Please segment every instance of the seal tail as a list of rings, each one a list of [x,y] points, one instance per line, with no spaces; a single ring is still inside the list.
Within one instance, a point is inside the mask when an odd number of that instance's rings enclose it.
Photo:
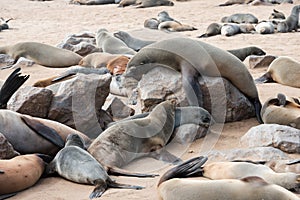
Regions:
[[[29,118],[25,116],[21,116],[22,121],[31,129],[39,135],[43,137],[47,140],[60,148],[63,148],[64,146],[64,141],[61,137],[57,132],[57,131],[52,128],[47,126],[43,124],[37,120],[32,118]]]
[[[158,186],[163,182],[173,178],[194,177],[192,176],[202,176],[203,170],[201,167],[207,160],[209,158],[202,156],[198,157],[196,157],[189,160],[169,170],[163,175],[159,181]]]
[[[151,178],[156,176],[160,176],[157,174],[147,174],[137,173],[129,172],[125,170],[119,168],[113,167],[108,167],[107,172],[109,174],[119,176],[137,177],[142,178],[149,178],[149,177]]]
[[[21,76],[20,70],[22,69],[18,68],[15,70],[14,70],[6,80],[2,87],[0,91],[0,109],[6,109],[7,105],[7,103],[11,97],[23,84],[29,77],[29,75],[27,75]]]

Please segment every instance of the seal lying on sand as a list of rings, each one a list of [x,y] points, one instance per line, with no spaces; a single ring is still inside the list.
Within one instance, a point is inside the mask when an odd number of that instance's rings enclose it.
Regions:
[[[121,184],[114,181],[109,177],[106,171],[102,165],[84,149],[85,147],[84,141],[76,134],[70,134],[67,138],[66,142],[65,147],[58,152],[53,160],[49,164],[46,169],[46,173],[49,174],[56,172],[61,176],[68,180],[79,183],[95,185],[95,188],[89,197],[91,199],[100,197],[109,187],[113,188],[136,189],[141,189],[144,187]]]
[[[88,149],[89,153],[101,163],[105,166],[109,166],[122,167],[129,163],[135,159],[145,156],[151,156],[157,159],[172,162],[176,161],[179,159],[167,152],[164,148],[173,133],[175,121],[175,101],[166,101],[157,105],[147,117],[139,119],[135,119],[117,123],[104,131],[95,139]]]
[[[201,156],[199,157],[193,158],[167,171],[161,178],[158,184],[158,189],[159,199],[164,200],[180,200],[185,199],[196,200],[219,199],[223,199],[238,200],[242,199],[247,200],[282,200],[284,199],[297,200],[300,198],[291,192],[280,186],[273,184],[269,184],[261,178],[256,176],[250,176],[239,179],[208,180],[200,180],[178,179],[179,178],[196,176],[202,171],[199,167],[207,160]]]
[[[227,50],[228,52],[234,55],[242,61],[244,61],[246,57],[248,57],[250,55],[254,55],[261,56],[266,54],[263,50],[255,46],[251,46],[247,47],[238,49],[236,49]]]
[[[202,93],[199,85],[198,78],[202,76],[223,77],[231,81],[232,84],[248,97],[255,107],[257,119],[261,122],[260,113],[261,106],[258,95],[257,89],[251,75],[245,65],[236,57],[230,53],[206,43],[187,38],[175,38],[171,39],[166,39],[147,46],[140,50],[129,62],[126,70],[124,74],[124,87],[128,88],[128,96],[131,96],[132,89],[136,88],[138,82],[144,74],[156,66],[159,65],[173,69],[182,73],[182,81],[183,87],[190,105],[203,106]]]
[[[238,13],[228,16],[222,18],[221,21],[221,22],[226,23],[239,23],[237,24],[244,23],[258,23],[258,21],[257,16],[256,18],[253,14],[247,13]]]
[[[264,123],[269,124],[276,124],[287,125],[295,128],[300,129],[300,103],[295,100],[282,94],[278,94],[277,98],[269,98],[264,104],[261,111],[261,116]]]
[[[0,47],[0,53],[3,54],[7,54],[14,58],[15,62],[21,57],[27,58],[34,61],[34,62],[43,66],[50,67],[55,67],[59,68],[64,67],[68,67],[73,65],[77,65],[82,58],[81,56],[73,52],[68,50],[62,49],[49,45],[41,43],[33,42],[23,42],[12,45]]]
[[[175,21],[164,21],[166,22],[162,22],[158,25],[158,29],[162,31],[171,32],[190,31],[196,30],[198,29],[194,27],[186,24],[182,24]]]
[[[200,38],[213,36],[221,34],[221,32],[222,24],[216,23],[211,23],[207,28],[205,33],[199,36],[198,37]]]

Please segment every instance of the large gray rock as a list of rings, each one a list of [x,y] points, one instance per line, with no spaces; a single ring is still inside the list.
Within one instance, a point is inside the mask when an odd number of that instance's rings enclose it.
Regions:
[[[237,121],[250,118],[255,116],[255,111],[253,106],[247,98],[235,87],[226,79],[219,77],[202,77],[199,81],[203,95],[203,108],[210,112],[216,122],[228,122]],[[157,67],[144,74],[138,84],[138,89],[141,101],[143,111],[148,111],[157,104],[166,99],[176,98],[180,106],[187,106],[188,104],[185,93],[182,87],[181,74],[173,70],[162,67]]]
[[[255,147],[272,146],[276,148],[278,148],[285,152],[290,153],[300,153],[300,130],[298,129],[287,126],[274,124],[262,124],[251,128],[241,139],[241,144],[246,147]]]
[[[48,117],[50,119],[60,122],[78,130],[84,133],[91,138],[97,137],[103,130],[99,121],[99,114],[100,110],[104,103],[109,93],[111,78],[110,74],[101,75],[93,74],[86,75],[82,74],[78,74],[76,77],[66,81],[49,86],[46,88],[52,89],[55,94],[53,98]]]
[[[130,116],[134,115],[135,111],[133,108],[131,108],[123,103],[123,101],[117,97],[114,97],[110,105],[107,110],[108,113],[112,116],[114,120],[118,120],[123,119]]]
[[[225,161],[242,160],[263,161],[280,160],[284,160],[289,159],[288,155],[281,151],[281,150],[271,147],[253,147],[255,148],[242,149],[238,149],[222,150],[224,151],[218,150],[214,150],[207,152],[202,153],[201,155],[205,155],[208,156],[208,160],[209,162],[220,161]]]
[[[16,156],[21,155],[19,153],[15,151],[13,147],[2,133],[0,133],[0,159],[10,159]]]
[[[46,118],[48,115],[49,108],[51,104],[51,101],[53,96],[53,92],[49,89],[28,86],[20,88],[19,88],[17,92],[12,96],[8,103],[7,108],[14,111],[24,114],[26,114],[37,117]]]
[[[172,142],[176,142],[180,144],[186,144],[191,143],[197,139],[204,137],[205,137],[209,130],[208,129],[208,128],[203,127],[196,124],[183,124],[175,129],[173,135],[174,133],[174,139],[173,137]]]

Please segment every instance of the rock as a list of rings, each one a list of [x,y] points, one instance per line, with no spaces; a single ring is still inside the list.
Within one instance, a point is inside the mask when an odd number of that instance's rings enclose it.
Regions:
[[[49,108],[51,104],[51,101],[53,96],[53,92],[49,89],[28,86],[20,88],[19,88],[17,92],[12,96],[8,103],[7,108],[10,110],[12,110],[20,113],[42,118],[46,118],[48,115]]]
[[[19,153],[15,151],[13,147],[2,133],[0,133],[0,159],[10,159],[16,156],[21,155]]]
[[[258,68],[268,67],[272,61],[276,58],[276,56],[268,55],[259,56],[253,55],[251,55],[247,57],[243,62],[247,67],[251,69]]]
[[[272,146],[281,150],[288,153],[300,153],[300,130],[298,129],[287,126],[274,124],[262,124],[257,126],[253,127],[242,137],[240,142],[243,146],[250,147],[255,147]]]
[[[109,89],[111,80],[111,75],[109,74],[100,75],[94,74],[85,75],[83,74],[78,74],[76,77],[66,81],[48,86],[47,88],[52,90],[55,94],[53,98],[51,106],[49,110],[48,118],[62,123],[67,125],[80,131],[84,133],[91,138],[95,138],[102,132],[104,127],[101,127],[101,123],[99,121],[99,115],[100,110],[104,103],[109,93]]]
[[[198,125],[194,124],[183,124],[175,129],[174,132],[175,137],[171,140],[180,144],[186,144],[191,143],[197,139],[204,137],[205,137],[208,131],[208,129]]]
[[[135,111],[135,110],[129,107],[122,102],[122,100],[117,97],[115,97],[112,101],[109,107],[108,106],[107,112],[112,116],[114,120],[118,120],[126,118],[126,117],[134,115]]]
[[[233,149],[220,151],[218,150],[214,150],[207,152],[202,153],[202,155],[204,155],[208,156],[208,160],[209,162],[220,161],[224,161],[243,160],[260,161],[281,160],[285,160],[290,158],[285,153],[278,149],[271,147],[253,147],[255,148],[247,149]]]
[[[216,122],[232,122],[250,118],[255,116],[254,108],[250,101],[236,88],[226,79],[219,77],[202,77],[199,81],[203,95],[203,108],[210,112]],[[138,84],[138,91],[139,93],[143,111],[149,111],[157,104],[166,99],[176,98],[179,105],[182,106],[187,106],[188,104],[185,93],[182,87],[181,76],[179,72],[162,67],[157,67],[144,74],[143,76]]]

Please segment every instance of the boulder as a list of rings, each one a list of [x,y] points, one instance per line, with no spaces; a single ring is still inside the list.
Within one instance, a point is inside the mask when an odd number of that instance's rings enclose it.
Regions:
[[[16,156],[21,155],[19,153],[15,151],[13,147],[2,133],[0,133],[0,159],[10,159]]]
[[[123,101],[117,97],[114,97],[110,105],[107,110],[108,113],[112,116],[114,120],[118,120],[123,119],[130,116],[134,115],[135,111],[133,108],[131,108],[123,103]]]

